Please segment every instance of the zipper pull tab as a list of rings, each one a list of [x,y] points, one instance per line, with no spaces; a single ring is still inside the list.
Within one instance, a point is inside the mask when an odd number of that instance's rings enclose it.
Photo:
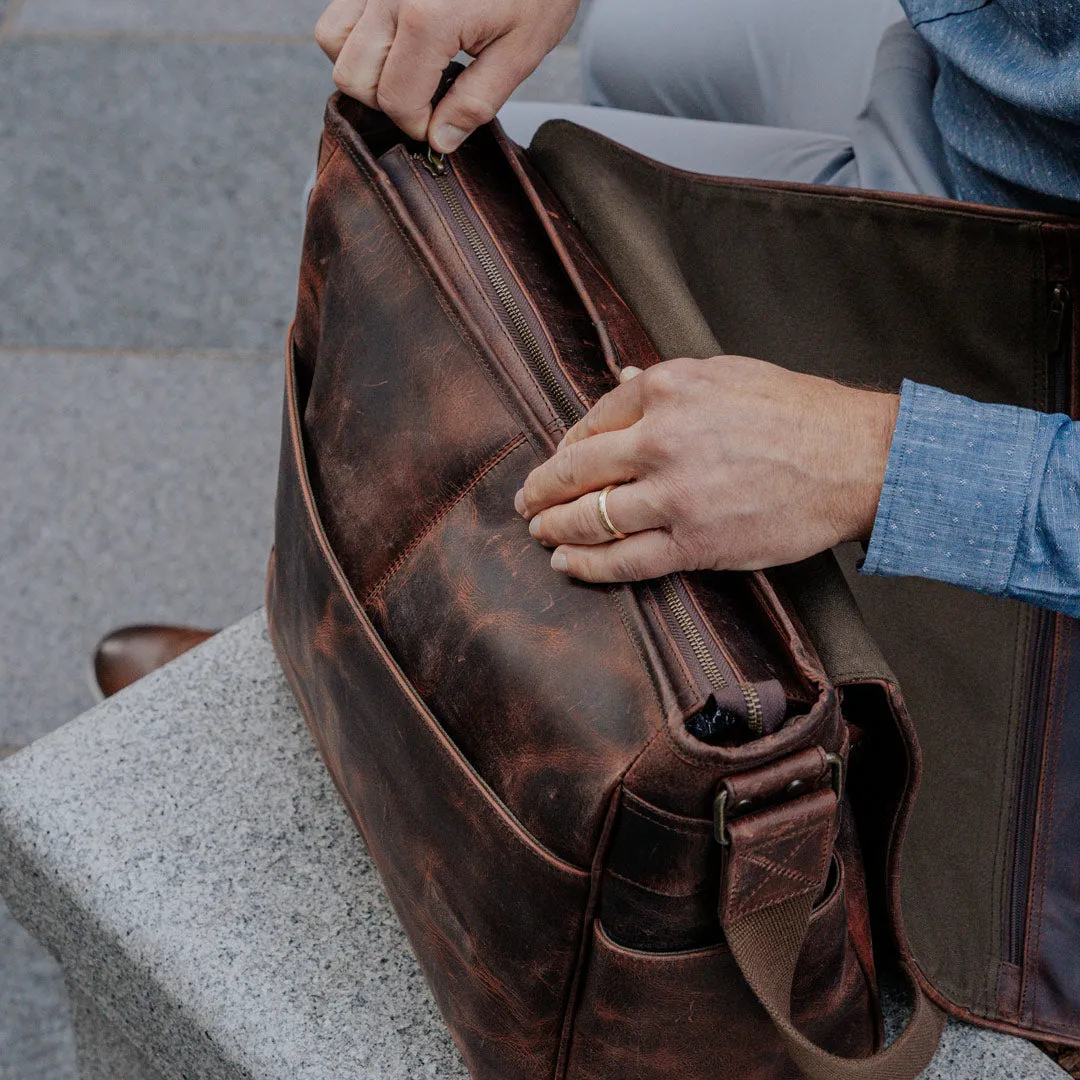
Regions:
[[[1055,285],[1051,294],[1047,312],[1046,333],[1046,345],[1048,353],[1055,356],[1061,348],[1065,323],[1065,317],[1070,298],[1069,291],[1065,285],[1060,283]]]
[[[447,170],[447,163],[445,155],[434,151],[429,145],[425,154],[421,159],[424,166],[431,175],[435,177],[443,176]]]

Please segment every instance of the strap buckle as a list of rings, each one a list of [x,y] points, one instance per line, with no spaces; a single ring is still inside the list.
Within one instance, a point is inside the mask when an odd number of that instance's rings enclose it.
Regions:
[[[793,798],[805,794],[806,782],[795,778],[785,787],[778,798],[773,798],[763,801],[745,798],[729,808],[730,792],[725,786],[714,798],[713,811],[714,825],[713,829],[714,839],[722,846],[728,846],[727,826],[729,822],[750,813],[767,805],[775,805],[789,800],[784,796]],[[844,760],[839,754],[829,753],[824,756],[830,770],[831,785],[838,803],[842,800],[845,781]]]

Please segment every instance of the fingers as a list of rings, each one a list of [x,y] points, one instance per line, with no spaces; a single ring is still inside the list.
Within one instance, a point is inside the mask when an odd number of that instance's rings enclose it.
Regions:
[[[341,91],[372,108],[378,108],[377,94],[382,71],[394,40],[395,28],[393,20],[383,5],[376,2],[368,2],[361,16],[338,54],[333,73],[334,82]]]
[[[397,29],[377,85],[376,103],[402,130],[419,141],[426,137],[432,112],[431,100],[437,89],[443,72],[458,51],[459,39],[456,26],[446,18],[434,19],[424,14],[412,14],[419,9],[406,7],[398,18]]]
[[[524,33],[518,32],[499,38],[482,50],[474,61],[458,76],[453,85],[435,109],[428,130],[428,142],[439,153],[449,153],[457,149],[467,136],[479,126],[491,120],[516,88],[535,68],[543,56],[543,51],[536,51]]]
[[[549,507],[570,502],[582,495],[599,490],[610,484],[619,484],[633,479],[636,466],[635,440],[626,431],[601,434],[586,441],[567,446],[531,472],[515,498],[515,509],[527,519]]]
[[[613,539],[612,534],[605,529],[600,517],[598,504],[599,492],[593,491],[570,503],[551,507],[533,516],[528,523],[531,535],[546,546],[553,547],[563,544],[590,545],[607,543]],[[656,528],[663,524],[662,516],[649,496],[647,484],[632,483],[615,487],[607,494],[606,507],[610,523],[621,532],[629,534]]]
[[[553,554],[551,560],[552,568],[566,573],[576,579],[589,582],[619,582],[645,580],[662,576],[679,569],[678,554],[667,532],[658,528],[633,534],[626,539],[607,544],[591,546],[568,545],[559,547]]]
[[[315,37],[320,46],[332,62],[336,62],[341,51],[364,11],[368,0],[332,0],[316,24]]]
[[[589,412],[568,431],[560,444],[560,449],[604,432],[611,432],[628,428],[641,419],[644,413],[643,382],[634,376],[627,377],[624,372],[623,381],[620,386],[601,397]],[[639,369],[624,369],[634,371],[640,373]]]

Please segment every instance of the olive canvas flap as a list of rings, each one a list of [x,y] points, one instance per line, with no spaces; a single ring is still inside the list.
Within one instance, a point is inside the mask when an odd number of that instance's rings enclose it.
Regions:
[[[740,354],[859,384],[896,389],[904,376],[982,400],[1045,409],[1067,402],[1066,372],[1047,355],[1054,262],[1080,249],[1073,230],[1060,220],[1052,224],[1053,251],[1048,255],[1047,218],[936,200],[806,186],[702,177],[668,168],[568,122],[556,120],[539,129],[529,156],[571,213],[664,357]],[[1033,845],[1039,816],[1028,790],[1049,765],[1038,753],[1048,732],[1030,672],[1052,639],[1071,636],[1075,622],[1023,605],[920,579],[879,579],[855,573],[859,550],[850,545],[836,553],[873,636],[899,680],[924,754],[924,778],[903,848],[901,895],[907,941],[919,968],[936,994],[956,1012],[1003,1028],[1040,1031],[1065,1039],[1080,1037],[1080,964],[1050,972],[1032,951],[1031,888],[1039,856]],[[1080,889],[1056,897],[1063,915],[1080,915]],[[1071,956],[1080,951],[1080,917],[1072,925]],[[1044,981],[1044,1008],[1032,1002]],[[871,656],[868,671],[889,670]]]

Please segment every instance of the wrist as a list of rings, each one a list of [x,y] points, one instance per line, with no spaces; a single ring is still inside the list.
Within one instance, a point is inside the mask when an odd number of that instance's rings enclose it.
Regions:
[[[899,394],[873,393],[874,402],[873,419],[868,429],[870,445],[867,457],[868,466],[867,495],[861,527],[856,539],[868,540],[872,532],[884,484],[893,437],[899,413],[900,399]]]
[[[842,466],[849,472],[847,491],[844,501],[846,509],[840,531],[842,541],[868,540],[872,532],[883,488],[893,436],[900,406],[900,395],[860,390],[859,408],[855,411],[856,421],[851,430],[852,437]]]

